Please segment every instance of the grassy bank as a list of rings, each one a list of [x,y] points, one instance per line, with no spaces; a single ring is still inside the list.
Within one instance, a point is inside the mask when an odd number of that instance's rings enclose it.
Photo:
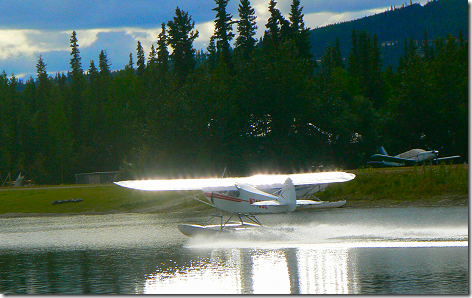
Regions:
[[[45,215],[64,214],[97,214],[112,213],[135,212],[159,212],[189,210],[199,210],[207,208],[207,206],[194,200],[186,198],[184,194],[171,192],[160,193],[140,191],[123,188],[113,184],[105,185],[79,186],[74,185],[66,186],[54,186],[13,188],[0,190],[0,217],[47,214]],[[59,204],[53,204],[54,201],[76,199],[76,197],[83,200],[80,202],[70,202]]]
[[[399,168],[373,169],[367,169],[348,171],[356,174],[356,179],[346,183],[332,185],[324,192],[318,195],[319,199],[332,201],[344,199],[348,201],[345,207],[368,207],[413,206],[461,205],[468,205],[468,165],[452,165],[448,166],[426,166]],[[76,214],[96,214],[124,212],[161,212],[195,210],[209,210],[211,207],[185,197],[185,193],[165,192],[160,193],[131,190],[110,184],[108,185],[82,185],[6,188],[0,188],[0,217],[35,215]],[[80,198],[82,202],[71,202],[60,204],[51,204],[55,201],[75,199]]]
[[[347,206],[355,207],[400,206],[435,206],[458,205],[468,205],[468,165],[442,165],[428,166],[424,165],[411,167],[368,169],[349,171],[356,174],[356,179],[349,182],[330,186],[325,192],[321,193],[318,197],[323,200],[334,200],[343,199],[347,200]]]

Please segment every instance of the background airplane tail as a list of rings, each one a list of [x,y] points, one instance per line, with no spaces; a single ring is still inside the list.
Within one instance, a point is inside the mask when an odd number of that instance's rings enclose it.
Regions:
[[[296,208],[296,193],[295,188],[291,179],[287,178],[279,195],[277,199],[281,204],[289,206],[288,207],[288,211],[293,212]]]
[[[384,155],[388,155],[384,147],[382,145],[379,149],[379,152]]]

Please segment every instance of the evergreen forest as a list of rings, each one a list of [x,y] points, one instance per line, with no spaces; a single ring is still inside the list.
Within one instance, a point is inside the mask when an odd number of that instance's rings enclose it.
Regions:
[[[249,0],[239,0],[238,16],[233,16],[225,10],[229,0],[215,0],[215,29],[206,51],[197,51],[192,44],[199,34],[190,13],[176,7],[174,18],[161,24],[161,30],[149,54],[138,41],[135,53],[129,53],[129,62],[123,69],[111,72],[106,50],[98,52],[98,60],[85,65],[81,59],[79,41],[74,30],[70,37],[70,72],[48,75],[46,62],[40,55],[36,65],[37,76],[24,82],[3,72],[0,77],[0,178],[20,173],[39,184],[74,183],[76,173],[122,171],[122,178],[175,177],[205,175],[221,176],[224,169],[231,175],[245,175],[257,172],[301,172],[328,169],[353,169],[365,166],[370,156],[382,145],[393,155],[415,148],[440,150],[441,155],[462,155],[462,162],[468,162],[468,42],[461,32],[454,32],[430,42],[426,30],[422,41],[403,39],[404,52],[397,65],[383,65],[378,36],[355,28],[350,33],[350,53],[341,53],[339,38],[327,45],[323,57],[315,57],[311,51],[310,30],[305,26],[301,0],[293,0],[288,18],[282,15],[275,0],[268,2],[270,16],[264,28],[257,28],[255,11]],[[263,30],[263,38],[255,39],[256,30]]]

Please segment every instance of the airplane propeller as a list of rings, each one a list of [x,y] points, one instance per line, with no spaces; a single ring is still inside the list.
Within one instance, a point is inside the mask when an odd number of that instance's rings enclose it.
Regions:
[[[435,157],[436,164],[439,164],[438,160],[439,156],[439,151],[440,151],[445,147],[443,146],[442,146],[438,149],[440,150],[433,150],[434,154],[435,154],[436,158]]]
[[[438,165],[438,160],[439,152],[438,150],[434,150],[432,151],[435,156],[434,160],[436,165],[437,163]]]
[[[443,147],[442,147],[438,150],[434,150],[427,146],[426,149],[432,152],[434,156],[435,156],[431,162],[431,163],[438,164],[439,152],[440,149],[441,151]]]

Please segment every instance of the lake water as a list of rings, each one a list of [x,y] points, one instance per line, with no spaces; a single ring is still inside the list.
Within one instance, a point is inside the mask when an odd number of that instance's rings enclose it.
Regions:
[[[468,294],[468,207],[428,207],[424,208],[380,208],[358,209],[343,208],[258,216],[259,221],[272,229],[264,232],[249,231],[236,239],[187,237],[177,230],[177,223],[204,223],[208,212],[159,214],[82,215],[63,217],[36,217],[0,219],[0,294],[102,294],[107,293],[130,294],[177,294],[181,293],[200,294],[235,294],[239,293],[276,294]]]

